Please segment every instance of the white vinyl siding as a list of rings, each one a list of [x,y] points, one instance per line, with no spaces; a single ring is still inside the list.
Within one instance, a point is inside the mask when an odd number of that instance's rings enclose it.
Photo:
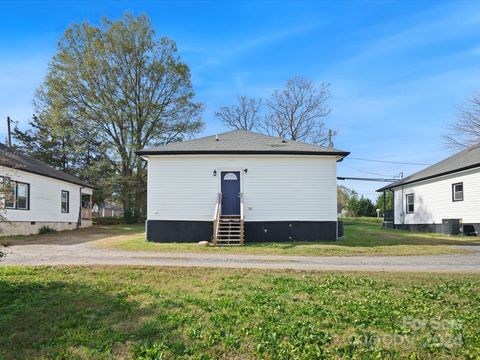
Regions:
[[[29,201],[29,210],[7,209],[1,212],[10,221],[14,222],[18,221],[39,222],[70,222],[74,223],[78,221],[80,202],[80,192],[81,186],[63,181],[19,170],[0,166],[0,176],[8,177],[12,180],[29,184],[29,190],[30,194]],[[63,189],[69,192],[69,213],[62,213],[61,208],[61,195]],[[91,192],[91,189],[83,189],[82,192]]]
[[[240,171],[241,183],[241,190],[244,196],[244,215],[246,221],[336,221],[336,158],[332,156],[249,155],[183,155],[167,156],[153,155],[148,157],[148,220],[181,220],[212,221],[217,194],[220,190],[220,171]],[[215,169],[218,176],[212,175]]]
[[[461,172],[419,182],[405,185],[394,189],[395,195],[394,199],[395,205],[395,224],[441,224],[443,219],[452,219],[456,218],[461,219],[465,223],[480,223],[480,168],[477,168]],[[462,193],[463,201],[453,201],[453,184],[463,183]],[[408,214],[406,210],[406,195],[411,193],[414,194],[415,210],[413,214]]]

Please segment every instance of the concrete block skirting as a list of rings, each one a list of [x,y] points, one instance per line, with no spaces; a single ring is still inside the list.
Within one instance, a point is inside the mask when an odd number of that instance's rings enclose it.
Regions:
[[[337,240],[337,221],[268,221],[266,222],[245,222],[245,242],[276,242],[299,241],[333,241]],[[211,241],[213,233],[213,225],[211,221],[182,221],[160,220],[147,220],[146,225],[146,235],[148,241],[159,242],[172,242],[195,243],[201,241]]]
[[[39,230],[44,226],[48,226],[58,231],[73,230],[77,228],[77,222],[49,222],[38,221],[34,222],[0,222],[0,237],[4,236],[27,235],[38,234]],[[92,226],[92,220],[82,220],[81,228]]]

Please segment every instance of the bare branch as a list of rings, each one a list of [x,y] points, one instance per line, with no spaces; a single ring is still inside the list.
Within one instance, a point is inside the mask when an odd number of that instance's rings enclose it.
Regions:
[[[281,90],[275,90],[267,102],[269,111],[261,125],[260,128],[269,135],[278,136],[288,139],[308,142],[316,144],[326,144],[327,138],[323,118],[329,115],[331,110],[327,104],[327,102],[330,97],[329,84],[323,83],[316,87],[312,80],[299,76],[297,76],[287,81],[285,88]]]
[[[262,108],[262,99],[248,98],[245,96],[241,96],[237,98],[237,104],[229,106],[221,107],[219,111],[215,112],[215,116],[225,125],[230,128],[239,130],[243,129],[249,131],[257,127],[260,119],[259,115]]]
[[[460,149],[480,144],[480,94],[472,96],[461,108],[460,107],[457,121],[450,125],[448,134],[444,134],[444,139],[448,147]]]

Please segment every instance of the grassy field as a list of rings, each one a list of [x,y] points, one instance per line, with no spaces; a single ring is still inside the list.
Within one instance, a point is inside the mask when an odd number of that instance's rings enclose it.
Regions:
[[[320,256],[347,256],[370,255],[400,256],[407,255],[427,255],[461,253],[466,250],[455,249],[450,245],[461,245],[480,246],[480,240],[474,238],[445,236],[440,234],[428,234],[412,233],[407,231],[383,229],[379,224],[364,222],[345,225],[345,237],[339,241],[310,243],[300,242],[274,243],[247,243],[242,247],[202,247],[195,244],[167,243],[154,243],[145,241],[145,236],[142,226],[137,234],[132,230],[126,235],[119,231],[119,236],[109,236],[95,244],[102,247],[136,251],[185,252],[204,252],[250,254],[265,255],[297,255]]]
[[[472,275],[391,274],[307,273],[240,270],[107,267],[48,267],[26,268],[4,267],[0,269],[0,358],[91,359],[131,358],[138,359],[241,359],[262,358],[266,359],[371,358],[478,358],[480,349],[480,277]]]

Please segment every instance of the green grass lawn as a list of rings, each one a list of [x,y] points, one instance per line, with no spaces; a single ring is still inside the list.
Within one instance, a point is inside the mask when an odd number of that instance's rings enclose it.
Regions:
[[[407,255],[427,255],[461,253],[467,251],[453,248],[450,245],[461,245],[480,246],[480,242],[477,238],[459,237],[451,237],[439,234],[422,234],[399,230],[391,230],[383,229],[380,224],[364,222],[356,223],[351,222],[345,226],[345,238],[335,242],[322,242],[310,243],[302,242],[268,243],[247,243],[242,247],[203,247],[196,244],[168,243],[158,243],[146,242],[142,226],[137,233],[131,230],[126,236],[120,230],[117,236],[108,237],[96,243],[99,246],[124,250],[171,252],[198,252],[221,253],[266,255],[294,255],[317,256],[347,256],[370,255],[400,256]]]
[[[279,271],[137,267],[2,267],[0,271],[0,359],[109,359],[114,358],[155,359],[250,359],[254,358],[279,359],[353,358],[358,359],[407,358],[412,359],[477,358],[480,353],[480,277],[475,275],[444,274],[322,273]]]

